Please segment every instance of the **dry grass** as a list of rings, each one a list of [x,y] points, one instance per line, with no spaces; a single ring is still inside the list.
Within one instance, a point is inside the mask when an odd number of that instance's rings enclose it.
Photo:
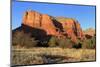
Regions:
[[[18,49],[19,48],[13,49],[12,50],[12,63],[13,65],[17,65],[32,64],[40,64],[51,63],[55,63],[70,62],[85,61],[95,61],[95,50],[93,49],[70,49],[66,48],[64,49],[56,47],[57,48],[32,48],[28,49],[24,48]]]

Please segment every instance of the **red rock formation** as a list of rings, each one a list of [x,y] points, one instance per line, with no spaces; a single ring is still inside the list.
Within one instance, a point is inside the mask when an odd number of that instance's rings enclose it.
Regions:
[[[72,19],[68,18],[66,19],[65,19],[64,23],[63,21],[61,22],[63,26],[64,32],[65,30],[64,34],[65,34],[75,42],[77,41],[77,38],[83,39],[84,37],[82,30],[79,23],[76,21]]]
[[[52,19],[51,21],[51,17],[46,14],[41,14],[37,12],[33,11],[29,11],[27,12],[26,12],[23,18],[23,23],[22,24],[26,25],[31,27],[38,28],[45,30],[47,33],[47,35],[57,35],[56,29],[54,25]]]
[[[23,18],[23,22],[22,20],[23,24],[27,25],[31,27],[40,27],[41,18],[41,14],[37,12],[33,11],[30,11],[26,12]]]
[[[66,36],[70,37],[75,43],[77,41],[77,37],[78,38],[82,39],[83,37],[83,33],[79,23],[78,22],[74,20],[69,18],[70,19],[65,19],[64,23],[63,21],[60,21],[55,24],[57,25],[57,23],[60,23],[61,24],[63,28],[63,32],[57,31],[57,27],[53,24],[56,23],[51,19],[53,18],[46,14],[41,14],[37,12],[33,11],[27,11],[24,15],[23,19],[22,23],[23,22],[22,24],[35,28],[38,28],[43,30],[46,31],[47,35],[62,36],[66,35]]]
[[[84,35],[96,36],[95,35],[95,29],[91,28],[87,28],[89,29],[84,30]]]
[[[51,21],[51,17],[46,14],[44,14],[43,13],[41,22],[41,26],[47,33],[47,35],[57,35],[56,27],[54,25],[52,19]]]

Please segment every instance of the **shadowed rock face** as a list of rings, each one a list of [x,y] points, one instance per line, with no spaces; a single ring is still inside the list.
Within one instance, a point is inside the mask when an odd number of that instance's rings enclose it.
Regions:
[[[29,11],[27,12],[26,12],[23,18],[23,22],[22,20],[23,23],[21,24],[27,25],[31,27],[38,28],[42,29],[46,31],[47,35],[57,35],[56,29],[53,23],[53,21],[52,21],[50,16],[46,14],[41,14],[37,12],[33,11]]]
[[[76,42],[77,40],[77,38],[83,39],[84,37],[82,30],[79,23],[78,22],[78,21],[73,20],[75,19],[67,18],[62,18],[64,17],[60,18],[54,18],[46,14],[41,14],[37,12],[33,11],[29,11],[25,12],[25,13],[23,17],[22,25],[24,25],[28,26],[34,28],[41,29],[45,31],[46,33],[46,35],[51,35],[59,37],[68,37],[72,39],[72,41]],[[23,29],[26,29],[25,26],[24,27]]]
[[[79,23],[76,21],[70,18],[65,18],[64,20],[60,20],[61,19],[63,18],[59,18],[60,22],[62,24],[64,32],[65,35],[69,35],[67,36],[69,37],[74,41],[76,41],[77,38],[83,39],[84,36],[81,28]]]

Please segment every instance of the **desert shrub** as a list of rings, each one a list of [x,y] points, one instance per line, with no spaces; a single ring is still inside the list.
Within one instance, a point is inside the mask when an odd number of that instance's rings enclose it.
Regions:
[[[59,46],[59,47],[66,48],[72,48],[73,42],[72,43],[71,39],[66,38],[62,38],[58,40],[57,43]]]
[[[83,47],[82,45],[83,48],[94,49],[96,44],[95,45],[96,40],[95,42],[95,37],[94,36],[90,39],[85,39],[83,42]]]
[[[43,41],[39,42],[38,46],[41,47],[48,47],[47,41]]]
[[[23,32],[17,32],[13,34],[12,39],[12,45],[17,46],[15,45],[19,45],[24,46],[22,44]]]
[[[37,41],[35,39],[30,36],[30,34],[27,34],[22,31],[21,32],[17,32],[13,35],[12,42],[13,46],[19,45],[19,46],[23,47],[27,47],[27,48],[36,46],[37,45]]]
[[[57,46],[57,42],[56,37],[52,36],[49,41],[48,44],[49,47],[56,47]]]
[[[77,39],[77,42],[73,44],[73,48],[80,49],[78,48],[82,48],[82,41],[79,39]]]
[[[79,43],[73,45],[73,48],[80,49],[78,48],[82,48],[82,43],[79,42]]]
[[[24,42],[25,40],[24,44],[26,48],[27,47],[28,48],[37,46],[37,41],[33,38],[28,37],[30,36],[26,36]]]

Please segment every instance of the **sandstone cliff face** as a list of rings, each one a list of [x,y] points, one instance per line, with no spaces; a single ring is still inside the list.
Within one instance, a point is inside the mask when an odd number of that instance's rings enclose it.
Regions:
[[[37,12],[33,11],[30,11],[26,12],[23,18],[23,23],[21,24],[27,25],[31,27],[38,28],[42,29],[46,31],[47,35],[57,35],[57,33],[54,25],[53,24],[53,20],[52,22],[51,17],[46,14],[41,14]]]
[[[57,18],[57,20],[61,23],[63,27],[64,33],[66,35],[74,41],[76,42],[78,37],[79,38],[82,40],[84,37],[83,32],[81,28],[79,23],[77,23],[79,22],[71,18]]]
[[[36,28],[41,29],[45,31],[47,35],[52,35],[60,37],[58,36],[62,37],[66,37],[64,36],[70,37],[75,43],[77,40],[77,38],[83,39],[84,36],[81,28],[79,23],[73,19],[69,18],[65,18],[61,19],[63,18],[58,18],[56,19],[54,18],[56,21],[57,22],[53,21],[52,17],[48,16],[50,15],[45,14],[41,14],[37,12],[33,11],[28,11],[24,14],[22,24],[29,26],[33,28]],[[61,27],[62,26],[63,30],[64,31],[60,31],[61,28],[60,29],[59,26]]]
[[[22,20],[23,24],[27,25],[31,27],[40,27],[41,23],[41,14],[37,13],[39,12],[31,11],[29,11],[25,13],[23,17],[23,22]]]
[[[45,14],[42,15],[41,25],[43,26],[41,26],[47,33],[47,35],[57,35],[56,28],[54,25],[52,20],[51,17]]]

